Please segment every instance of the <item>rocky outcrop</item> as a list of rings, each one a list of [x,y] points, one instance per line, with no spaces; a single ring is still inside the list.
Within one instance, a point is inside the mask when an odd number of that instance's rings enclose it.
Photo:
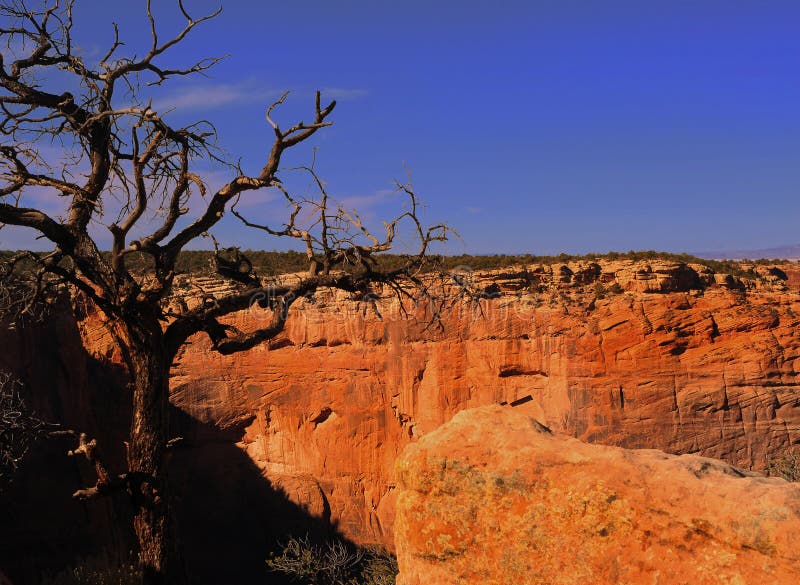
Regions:
[[[509,268],[473,276],[475,288],[486,292],[480,306],[461,304],[445,314],[438,326],[428,327],[423,307],[413,319],[403,318],[390,302],[380,306],[380,319],[370,307],[344,296],[318,295],[314,303],[299,302],[283,336],[249,352],[225,357],[213,352],[207,339],[197,336],[182,352],[173,370],[173,403],[194,418],[214,426],[247,425],[239,445],[267,478],[288,487],[287,494],[309,510],[323,510],[346,536],[360,542],[392,543],[395,491],[394,460],[406,445],[428,434],[462,410],[488,404],[507,404],[557,430],[590,442],[716,457],[746,468],[764,469],[769,460],[800,440],[800,337],[800,298],[791,284],[793,266],[780,268],[785,274],[719,275],[705,267],[662,261],[621,261]],[[243,331],[256,327],[266,317],[256,308],[232,322]],[[191,304],[197,289],[186,285],[183,301]]]
[[[691,455],[673,456],[654,450],[635,451],[589,444],[555,433],[514,409],[495,405],[463,411],[443,426],[408,446],[397,463],[398,485],[396,535],[400,585],[598,584],[792,584],[800,581],[800,555],[794,538],[800,528],[800,486],[782,480],[751,476],[718,461]]]

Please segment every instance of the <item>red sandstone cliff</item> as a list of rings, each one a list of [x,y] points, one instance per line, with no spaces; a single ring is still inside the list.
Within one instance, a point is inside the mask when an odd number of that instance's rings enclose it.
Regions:
[[[493,403],[509,404],[555,429],[588,441],[628,447],[648,447],[720,458],[740,466],[763,469],[769,459],[800,440],[799,355],[800,296],[788,286],[797,277],[791,266],[782,270],[757,267],[758,277],[738,279],[700,267],[664,262],[624,262],[537,266],[480,275],[479,280],[491,298],[481,302],[483,314],[463,305],[445,315],[441,330],[400,318],[387,306],[382,306],[383,320],[362,305],[342,297],[301,304],[282,338],[247,353],[224,357],[211,351],[207,339],[199,336],[183,351],[173,373],[173,403],[196,419],[221,426],[249,422],[240,445],[270,481],[314,514],[330,517],[346,535],[360,542],[392,543],[395,491],[394,460],[407,443],[434,430],[460,410]],[[263,317],[255,310],[234,323],[244,330]],[[102,354],[102,343],[91,341]],[[184,292],[190,298],[195,283]]]

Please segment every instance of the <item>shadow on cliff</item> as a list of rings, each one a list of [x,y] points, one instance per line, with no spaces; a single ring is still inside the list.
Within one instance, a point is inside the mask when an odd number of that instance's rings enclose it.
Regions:
[[[312,516],[288,499],[282,491],[273,487],[250,458],[234,443],[241,439],[245,424],[222,430],[211,425],[200,423],[178,409],[173,409],[177,422],[178,435],[185,437],[181,447],[175,449],[170,466],[171,480],[174,486],[176,518],[188,572],[196,583],[204,585],[283,583],[278,575],[267,575],[265,558],[291,537],[308,534],[317,539],[340,538],[330,520],[329,510],[321,517]]]
[[[310,535],[318,540],[338,536],[326,513],[316,518],[289,500],[281,490],[274,488],[252,461],[235,443],[241,439],[244,425],[223,429],[198,421],[173,406],[171,413],[173,434],[185,438],[171,455],[170,480],[175,498],[174,513],[188,574],[195,585],[283,584],[282,577],[267,573],[265,559],[291,536]],[[72,491],[95,483],[94,472],[84,460],[65,456],[75,441],[65,438],[39,440],[25,459],[10,487],[0,493],[0,567],[14,585],[38,584],[42,575],[55,574],[88,558],[124,559],[136,545],[131,530],[131,507],[124,494],[82,503],[71,498]],[[42,418],[95,436],[112,471],[123,470],[130,413],[130,395],[125,389],[125,375],[121,368],[86,355],[72,317],[63,315],[18,331],[0,330],[0,344],[6,351],[0,358],[0,367],[15,372],[25,383],[29,403]]]

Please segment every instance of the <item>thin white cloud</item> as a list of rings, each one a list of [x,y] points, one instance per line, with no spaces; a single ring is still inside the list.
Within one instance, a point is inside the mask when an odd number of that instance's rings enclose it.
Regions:
[[[210,83],[188,86],[179,91],[168,94],[154,101],[153,108],[158,111],[180,110],[181,111],[207,109],[212,109],[230,105],[248,103],[276,99],[281,92],[273,88],[268,88],[253,81],[246,81],[233,84],[219,83]]]
[[[353,195],[336,200],[345,210],[355,210],[361,215],[365,215],[372,212],[377,208],[388,202],[394,196],[396,196],[396,190],[392,189],[381,189],[370,194],[364,195]]]
[[[352,100],[361,98],[367,95],[368,91],[364,89],[354,88],[330,87],[325,87],[320,90],[323,96],[330,99],[341,100]]]
[[[261,189],[260,190],[252,191],[243,193],[239,199],[237,205],[237,209],[242,210],[256,208],[261,208],[266,205],[282,201],[283,199],[276,191]]]
[[[161,112],[173,110],[188,111],[211,109],[240,104],[262,102],[267,106],[267,102],[276,100],[285,90],[265,86],[256,80],[247,80],[239,83],[207,83],[191,85],[173,93],[169,93],[155,100],[153,105],[154,109]],[[358,88],[326,87],[321,89],[322,95],[328,99],[345,100],[353,100],[367,95],[368,91]],[[314,93],[306,89],[295,89],[290,92],[301,96]]]

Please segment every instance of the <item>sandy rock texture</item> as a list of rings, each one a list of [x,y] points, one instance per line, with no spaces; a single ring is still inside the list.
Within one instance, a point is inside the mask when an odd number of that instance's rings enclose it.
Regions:
[[[750,476],[719,461],[691,455],[673,456],[654,450],[633,450],[588,444],[552,431],[513,408],[493,405],[460,412],[448,423],[407,447],[397,463],[398,484],[396,538],[400,571],[398,585],[615,584],[790,584],[800,580],[800,558],[795,537],[800,527],[800,486],[779,479]]]

